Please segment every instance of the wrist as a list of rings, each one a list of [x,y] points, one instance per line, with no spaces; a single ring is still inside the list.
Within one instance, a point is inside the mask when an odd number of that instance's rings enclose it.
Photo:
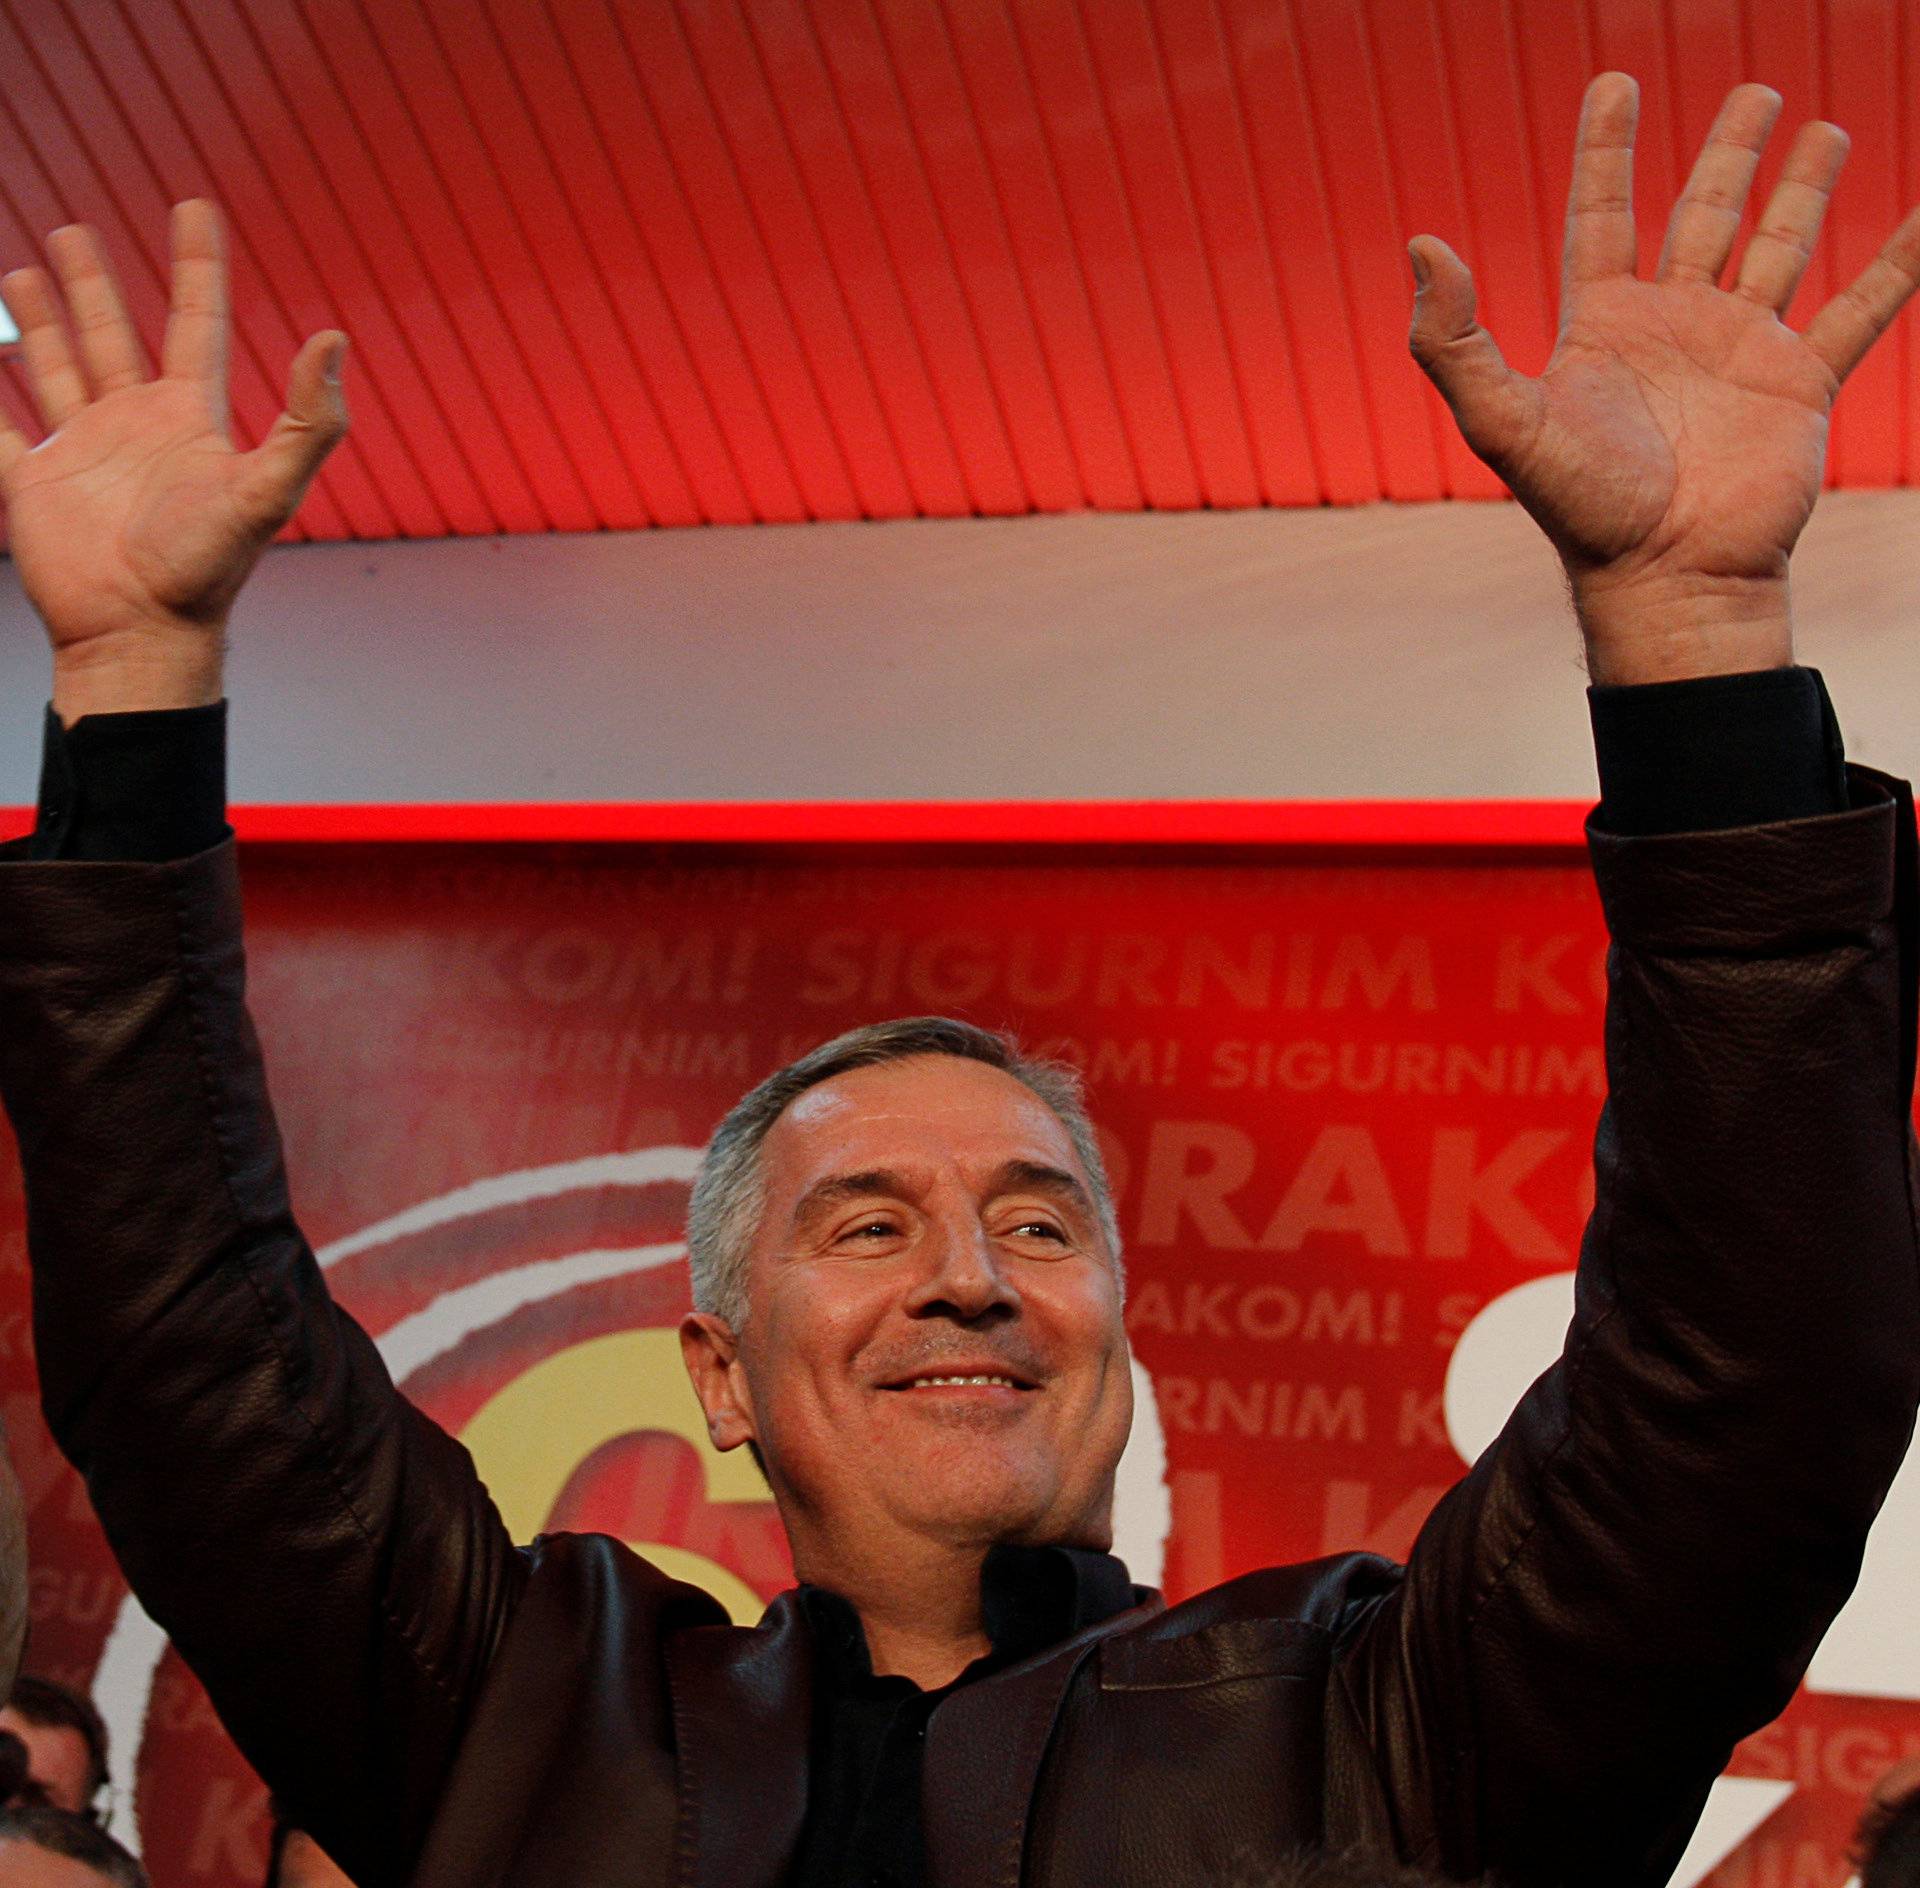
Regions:
[[[224,693],[224,630],[194,629],[191,640],[178,643],[148,639],[113,645],[107,637],[55,653],[52,703],[64,726],[69,727],[86,715],[206,706],[221,700]]]
[[[1572,599],[1585,643],[1589,678],[1596,685],[1633,685],[1790,666],[1794,660],[1790,595],[1786,575],[1766,579],[1696,575],[1674,578],[1609,579],[1606,573],[1568,573]]]

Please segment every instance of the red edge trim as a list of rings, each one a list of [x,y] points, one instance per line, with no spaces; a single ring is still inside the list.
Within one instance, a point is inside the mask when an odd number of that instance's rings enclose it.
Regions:
[[[692,844],[1250,845],[1380,847],[1580,847],[1590,801],[1481,801],[668,803],[284,805],[235,806],[229,815],[239,839],[260,842],[606,842]],[[0,816],[15,831],[32,826],[32,809],[15,809]]]

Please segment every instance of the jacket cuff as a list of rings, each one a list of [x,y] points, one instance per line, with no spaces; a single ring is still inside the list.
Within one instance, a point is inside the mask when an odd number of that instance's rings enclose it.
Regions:
[[[1781,950],[1882,924],[1912,897],[1907,871],[1914,842],[1914,807],[1908,783],[1851,763],[1844,770],[1851,806],[1844,812],[1709,832],[1625,836],[1601,829],[1599,808],[1588,816],[1585,834],[1608,930],[1618,943],[1658,952]]]

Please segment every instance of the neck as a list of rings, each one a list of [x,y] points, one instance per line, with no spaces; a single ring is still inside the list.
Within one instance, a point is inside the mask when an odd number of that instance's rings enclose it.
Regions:
[[[795,1562],[801,1579],[836,1592],[853,1606],[861,1621],[875,1675],[907,1677],[925,1691],[951,1683],[969,1663],[991,1650],[981,1615],[980,1573],[985,1549],[978,1547],[955,1548],[926,1542],[916,1542],[858,1566],[834,1556]]]

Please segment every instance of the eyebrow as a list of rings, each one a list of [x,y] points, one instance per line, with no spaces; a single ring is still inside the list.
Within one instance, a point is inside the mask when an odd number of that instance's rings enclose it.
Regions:
[[[909,1197],[911,1191],[902,1175],[892,1169],[876,1168],[830,1176],[816,1182],[804,1192],[794,1208],[793,1223],[798,1226],[849,1200],[876,1195],[903,1199]]]
[[[1004,1164],[995,1177],[994,1193],[1000,1193],[1025,1188],[1065,1198],[1083,1212],[1093,1215],[1093,1203],[1085,1186],[1070,1172],[1046,1163],[1015,1159]]]
[[[910,1200],[916,1190],[899,1171],[875,1168],[825,1177],[804,1191],[793,1211],[793,1225],[800,1226],[850,1200],[876,1196]],[[1026,1188],[1063,1198],[1090,1216],[1094,1206],[1085,1186],[1072,1173],[1051,1164],[1016,1158],[1003,1164],[995,1173],[990,1191],[995,1195]]]

